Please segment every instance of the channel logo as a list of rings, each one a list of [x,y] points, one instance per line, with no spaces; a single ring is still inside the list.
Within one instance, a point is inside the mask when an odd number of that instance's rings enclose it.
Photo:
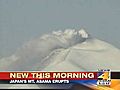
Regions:
[[[111,74],[110,69],[102,69],[98,70],[98,72],[97,77],[98,75],[97,85],[108,86],[111,84]]]

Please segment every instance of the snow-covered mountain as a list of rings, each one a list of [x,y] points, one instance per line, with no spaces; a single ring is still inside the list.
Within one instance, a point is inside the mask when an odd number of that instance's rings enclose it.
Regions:
[[[5,57],[0,59],[0,71],[6,71],[4,70],[11,71],[90,71],[94,70],[96,71],[99,69],[109,69],[113,70],[120,71],[120,50],[109,44],[103,41],[97,39],[91,36],[84,30],[74,30],[68,29],[64,31],[65,32],[59,31],[53,32],[49,34],[44,35],[38,38],[33,39],[26,43],[20,48],[12,55],[9,57]],[[14,85],[8,84],[0,84],[0,87],[1,89],[8,88],[12,89],[21,88],[31,89],[36,88],[36,89],[43,88],[41,89],[46,88],[46,89],[50,88],[54,89],[61,88],[67,88],[71,86],[71,84],[69,85],[64,85],[62,84],[59,86],[55,84],[56,85],[48,85],[38,84],[40,85],[32,84],[33,85],[25,84],[12,84]]]
[[[120,70],[120,64],[119,66],[120,60],[120,50],[109,44],[103,41],[97,39],[88,34],[84,29],[79,30],[68,29],[64,31],[55,31],[49,34],[44,35],[38,38],[31,40],[22,46],[22,48],[18,49],[14,54],[9,57],[7,57],[0,59],[0,70],[3,71],[7,70],[7,71],[11,70],[16,71],[27,71],[31,70],[40,71],[40,70],[45,71],[80,71],[104,69],[119,70]]]

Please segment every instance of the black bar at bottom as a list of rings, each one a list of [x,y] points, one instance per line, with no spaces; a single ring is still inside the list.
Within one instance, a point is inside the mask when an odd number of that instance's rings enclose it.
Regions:
[[[111,79],[120,79],[120,72],[111,72]]]

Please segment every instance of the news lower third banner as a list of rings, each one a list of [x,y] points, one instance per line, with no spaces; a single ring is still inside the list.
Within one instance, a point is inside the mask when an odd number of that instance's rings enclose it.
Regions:
[[[29,72],[0,72],[0,84],[67,84],[65,85],[70,84],[78,84],[86,86],[93,89],[104,89],[102,88],[110,89],[119,90],[120,88],[120,72],[112,72],[108,69],[100,69],[102,70],[98,70],[98,72],[38,72],[40,71],[34,72],[35,71]]]

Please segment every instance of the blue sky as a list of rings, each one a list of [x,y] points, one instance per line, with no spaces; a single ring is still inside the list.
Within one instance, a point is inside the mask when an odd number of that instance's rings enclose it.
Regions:
[[[100,39],[108,42],[119,48],[120,48],[120,0],[0,0],[0,56],[8,56],[15,52],[17,48],[20,48],[24,43],[33,38],[38,37],[43,34],[48,33],[54,30],[63,30],[69,28],[73,28],[77,29],[84,28],[93,36]]]

